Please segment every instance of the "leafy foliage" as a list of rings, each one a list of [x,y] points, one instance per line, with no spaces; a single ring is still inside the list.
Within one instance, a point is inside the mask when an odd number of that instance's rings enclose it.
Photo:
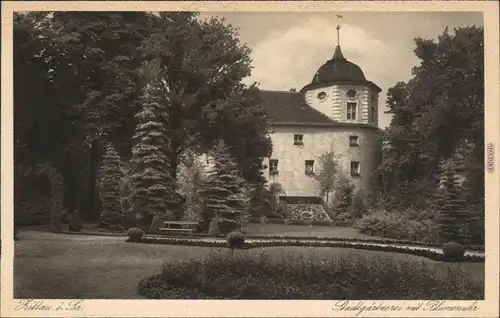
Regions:
[[[201,192],[204,187],[206,181],[205,170],[201,163],[200,159],[198,159],[195,154],[185,155],[182,166],[181,164],[182,169],[179,170],[177,182],[178,183],[179,191],[186,199],[185,206],[185,210],[183,216],[183,220],[195,221],[201,218],[203,207],[203,200]]]
[[[484,199],[484,49],[483,28],[474,26],[455,29],[452,35],[447,29],[439,36],[437,41],[417,38],[415,53],[422,63],[413,69],[413,78],[406,83],[400,82],[388,90],[387,104],[393,117],[390,125],[385,132],[384,137],[390,144],[390,148],[386,150],[382,164],[377,170],[383,182],[383,192],[389,195],[389,199],[395,203],[394,208],[405,208],[412,205],[422,208],[433,195],[438,186],[437,180],[442,162],[449,159],[458,160],[456,156],[462,156],[461,162],[467,169],[467,201],[471,203],[479,202]]]
[[[337,219],[344,221],[349,221],[353,218],[352,211],[348,209],[350,208],[353,200],[353,196],[355,187],[350,181],[349,179],[344,176],[341,176],[338,181],[337,186],[335,190],[334,196],[332,204]]]
[[[362,233],[375,236],[384,237],[401,240],[424,242],[435,244],[438,243],[439,228],[436,221],[429,219],[419,220],[414,218],[414,215],[422,214],[422,211],[415,211],[410,209],[400,212],[388,212],[384,210],[372,210],[354,223],[354,226]]]
[[[316,177],[318,181],[321,196],[326,197],[326,203],[329,204],[330,200],[329,196],[332,191],[336,188],[339,181],[339,168],[338,157],[332,149],[327,152],[322,154],[319,158],[319,161],[321,168],[317,176]]]
[[[185,151],[203,152],[211,148],[215,139],[222,138],[228,143],[245,179],[255,183],[265,183],[261,173],[262,160],[270,151],[269,126],[259,99],[258,89],[254,86],[246,87],[240,81],[250,74],[250,49],[239,42],[237,30],[220,19],[201,20],[195,12],[170,12],[157,15],[145,12],[44,12],[40,13],[16,14],[14,18],[15,138],[16,163],[32,166],[45,160],[50,161],[62,176],[64,185],[64,206],[69,212],[81,207],[85,218],[95,215],[94,199],[97,170],[103,150],[100,144],[103,139],[112,142],[120,156],[127,161],[132,155],[134,129],[137,124],[136,114],[142,110],[144,86],[151,85],[158,103],[165,107],[162,125],[170,150],[165,153],[169,163],[171,176],[175,181],[179,159]],[[143,65],[152,61],[158,61],[158,78],[144,77],[149,71]]]

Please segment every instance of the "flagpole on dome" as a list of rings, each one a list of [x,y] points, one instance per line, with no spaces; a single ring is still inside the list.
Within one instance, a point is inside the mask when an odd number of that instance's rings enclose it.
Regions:
[[[340,46],[340,19],[343,19],[343,16],[340,14],[336,14],[337,20],[337,25],[336,30],[337,28],[337,46]]]

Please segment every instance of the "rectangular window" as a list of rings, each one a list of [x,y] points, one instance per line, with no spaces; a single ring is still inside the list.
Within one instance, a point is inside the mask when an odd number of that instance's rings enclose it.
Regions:
[[[269,162],[269,174],[272,175],[277,175],[278,173],[278,160],[276,159],[270,159]]]
[[[349,136],[349,145],[352,146],[359,146],[359,137],[357,136]]]
[[[303,135],[301,134],[295,134],[294,137],[294,145],[303,145]]]
[[[371,106],[370,119],[371,122],[375,122],[376,114],[376,110],[375,106]]]
[[[351,161],[351,176],[359,176],[360,174],[360,162],[356,161]]]
[[[305,160],[305,173],[308,174],[314,174],[314,160]]]
[[[357,103],[353,102],[348,102],[347,105],[347,120],[356,120],[356,113]]]

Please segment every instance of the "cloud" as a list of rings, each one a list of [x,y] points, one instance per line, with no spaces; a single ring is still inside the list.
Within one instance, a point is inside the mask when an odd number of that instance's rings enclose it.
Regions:
[[[326,19],[312,17],[300,25],[296,25],[284,30],[273,31],[264,39],[253,46],[252,56],[254,69],[251,77],[247,80],[259,82],[262,89],[287,90],[293,87],[299,89],[310,82],[318,68],[332,56],[337,39],[336,21],[330,21]],[[347,24],[341,26],[340,35],[340,41],[343,53],[346,58],[360,66],[368,79],[377,82],[373,77],[389,72],[378,62],[376,57],[387,56],[390,52],[390,48],[380,41],[366,34],[362,29]]]

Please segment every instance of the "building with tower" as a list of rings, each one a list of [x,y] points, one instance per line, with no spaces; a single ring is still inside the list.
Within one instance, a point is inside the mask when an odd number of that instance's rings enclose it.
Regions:
[[[273,121],[271,137],[273,142],[273,150],[271,156],[264,161],[267,167],[265,174],[270,183],[279,182],[285,191],[285,197],[320,197],[320,189],[315,175],[321,168],[318,161],[319,156],[332,149],[339,158],[338,162],[341,172],[350,180],[357,190],[372,191],[372,175],[380,162],[382,142],[378,125],[378,102],[381,89],[371,81],[367,80],[361,68],[344,57],[339,42],[331,58],[324,63],[312,77],[312,81],[298,92],[288,91],[260,91],[266,111]]]

